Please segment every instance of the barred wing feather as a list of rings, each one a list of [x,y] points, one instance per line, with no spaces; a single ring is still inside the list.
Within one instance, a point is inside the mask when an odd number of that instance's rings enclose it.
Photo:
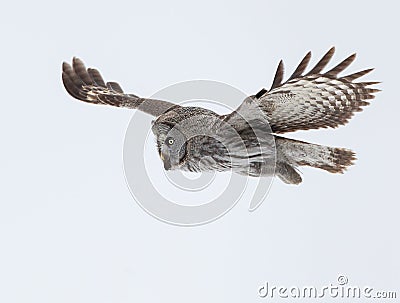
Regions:
[[[246,99],[238,110],[242,111],[253,108],[255,105],[264,112],[271,128],[274,133],[283,133],[302,130],[325,128],[335,128],[348,122],[355,112],[361,111],[363,106],[369,105],[368,100],[375,98],[374,94],[380,90],[369,86],[380,82],[353,82],[374,69],[368,69],[342,77],[338,77],[339,73],[346,69],[354,60],[356,55],[351,55],[329,71],[322,73],[322,71],[333,56],[335,49],[332,47],[309,73],[303,74],[311,58],[311,53],[309,52],[286,82],[282,82],[284,73],[283,62],[280,62],[270,90],[263,89],[251,98]]]

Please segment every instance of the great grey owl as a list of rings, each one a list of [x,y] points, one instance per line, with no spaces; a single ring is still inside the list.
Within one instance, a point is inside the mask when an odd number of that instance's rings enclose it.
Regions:
[[[335,49],[333,46],[312,69],[305,74],[305,70],[311,58],[311,52],[307,53],[288,80],[283,81],[283,61],[279,64],[270,90],[261,89],[257,94],[247,97],[237,109],[227,115],[219,115],[213,111],[198,107],[182,106],[165,101],[145,98],[132,94],[125,94],[119,85],[114,82],[105,83],[98,70],[85,67],[80,59],[74,57],[72,66],[64,62],[62,68],[62,79],[67,92],[76,99],[90,103],[137,109],[156,117],[152,125],[152,130],[156,138],[158,152],[166,170],[178,169],[197,172],[210,170],[223,171],[231,170],[237,173],[254,176],[276,175],[287,184],[299,184],[302,180],[298,170],[298,166],[309,166],[322,169],[332,173],[342,173],[355,161],[355,155],[351,150],[324,146],[286,138],[276,135],[283,133],[304,130],[324,128],[334,128],[347,123],[354,113],[360,111],[379,89],[369,87],[380,82],[353,82],[358,78],[370,72],[372,68],[341,77],[337,75],[347,68],[355,59],[355,53],[326,72],[322,72],[334,54]]]

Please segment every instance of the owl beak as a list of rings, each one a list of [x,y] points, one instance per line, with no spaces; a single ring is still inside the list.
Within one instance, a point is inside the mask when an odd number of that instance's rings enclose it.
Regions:
[[[164,150],[163,149],[160,155],[160,156],[162,160],[164,165],[164,169],[166,170],[170,170],[172,166],[171,164],[170,157],[168,152]]]
[[[171,163],[169,159],[164,159],[163,162],[165,171],[166,170],[170,170],[171,168]]]

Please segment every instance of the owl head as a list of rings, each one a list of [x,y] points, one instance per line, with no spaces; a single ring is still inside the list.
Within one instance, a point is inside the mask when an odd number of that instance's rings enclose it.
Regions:
[[[179,168],[183,168],[183,166],[191,165],[204,155],[204,148],[210,140],[204,135],[210,133],[211,117],[219,120],[218,116],[214,112],[197,107],[178,107],[167,112],[159,116],[156,120],[152,122],[152,131],[156,138],[157,149],[166,170],[171,170]]]
[[[187,145],[187,140],[185,136],[181,130],[173,125],[169,123],[163,122],[157,122],[157,119],[152,126],[152,131],[156,137],[157,150],[164,165],[164,170],[172,170],[177,168],[183,164],[185,157],[187,153],[186,149]]]

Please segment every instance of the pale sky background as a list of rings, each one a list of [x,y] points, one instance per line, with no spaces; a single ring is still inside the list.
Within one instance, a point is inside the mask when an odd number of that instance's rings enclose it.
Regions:
[[[399,44],[399,7],[395,1],[162,1],[61,1],[13,1],[3,5],[0,13],[1,51],[1,95],[0,128],[1,136],[0,181],[0,302],[14,303],[161,302],[261,302],[256,289],[265,282],[287,286],[324,285],[335,282],[339,274],[347,275],[351,285],[370,286],[378,290],[397,290],[400,296],[400,270],[398,170],[400,100],[398,96]],[[349,72],[375,66],[375,71],[364,79],[384,81],[379,87],[383,90],[365,111],[357,115],[348,126],[333,130],[294,133],[291,137],[327,145],[349,147],[357,152],[358,162],[346,174],[337,176],[310,168],[302,168],[304,182],[299,186],[288,186],[276,179],[265,203],[254,213],[247,212],[248,202],[242,201],[228,214],[212,224],[194,228],[185,228],[167,225],[146,214],[133,200],[125,182],[122,161],[123,138],[132,113],[128,110],[90,105],[74,101],[65,92],[61,82],[61,62],[78,55],[90,66],[98,67],[107,80],[118,80],[126,91],[148,96],[169,85],[185,80],[206,79],[224,82],[251,94],[270,84],[278,61],[283,57],[289,74],[308,50],[313,50],[313,64],[334,44],[338,49],[333,64],[354,52],[359,55]]]

